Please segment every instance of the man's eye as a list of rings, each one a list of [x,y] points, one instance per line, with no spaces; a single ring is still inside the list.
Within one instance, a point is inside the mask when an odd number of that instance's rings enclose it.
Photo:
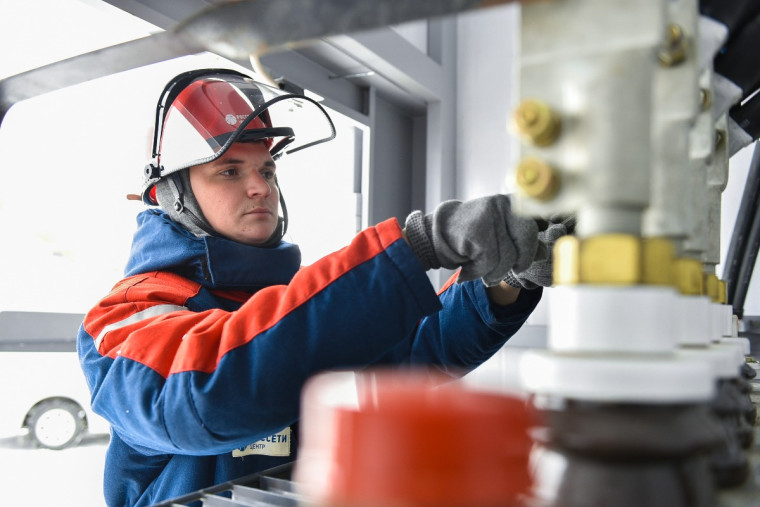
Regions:
[[[273,180],[275,176],[275,172],[273,171],[263,171],[261,174],[264,179],[269,180]]]
[[[220,172],[219,174],[223,176],[234,176],[238,174],[237,169],[233,168],[229,168],[231,169],[226,169]]]

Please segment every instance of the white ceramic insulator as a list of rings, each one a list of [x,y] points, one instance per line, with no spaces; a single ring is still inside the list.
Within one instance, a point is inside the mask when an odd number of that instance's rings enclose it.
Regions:
[[[687,296],[681,295],[676,298],[674,320],[676,324],[676,340],[679,345],[689,345],[693,346],[704,345],[708,345],[714,341],[713,333],[712,320],[711,303],[710,299],[704,296]]]
[[[561,352],[606,352],[663,353],[672,351],[676,347],[673,307],[677,298],[675,291],[666,287],[644,286],[623,287],[601,286],[563,286],[553,288],[550,292],[550,306],[548,348]]]
[[[678,352],[660,355],[642,355],[631,354],[616,356],[600,356],[591,354],[577,355],[562,355],[546,350],[528,350],[521,356],[520,375],[526,390],[533,393],[587,401],[605,402],[656,403],[699,403],[707,401],[714,395],[715,385],[714,369],[709,358],[696,356],[688,357]]]
[[[715,342],[719,341],[722,338],[724,329],[723,323],[722,321],[723,315],[720,308],[722,305],[715,303],[711,303],[710,307],[711,317],[711,323],[712,329],[711,333],[713,338],[711,339]]]
[[[711,344],[704,347],[683,347],[679,350],[679,354],[684,357],[696,360],[708,361],[712,366],[715,379],[727,379],[739,377],[739,365],[744,362],[744,357],[739,348],[729,344]]]
[[[731,337],[736,336],[734,332],[733,311],[733,306],[725,304],[719,304],[719,319],[721,323],[721,337]]]
[[[723,337],[718,343],[728,344],[732,344],[739,348],[743,356],[748,356],[751,352],[751,345],[749,339],[741,337]]]

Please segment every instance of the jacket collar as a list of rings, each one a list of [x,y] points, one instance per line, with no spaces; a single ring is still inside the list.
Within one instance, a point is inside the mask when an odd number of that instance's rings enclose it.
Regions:
[[[275,247],[263,248],[247,245],[220,237],[210,236],[198,237],[170,219],[166,213],[158,209],[148,209],[137,215],[138,228],[134,236],[129,259],[125,271],[126,276],[155,271],[171,271],[186,277],[209,288],[254,290],[265,286],[288,283],[300,268],[301,254],[297,245],[282,242]]]

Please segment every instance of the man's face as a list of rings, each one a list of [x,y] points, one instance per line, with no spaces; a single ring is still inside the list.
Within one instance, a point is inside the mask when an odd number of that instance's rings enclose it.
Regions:
[[[261,142],[248,142],[246,143],[234,143],[223,156],[212,162],[191,167],[189,174],[191,186],[203,213],[210,224],[217,232],[232,240],[251,245],[263,244],[277,228],[279,195],[275,182],[275,174],[276,166],[265,144]]]

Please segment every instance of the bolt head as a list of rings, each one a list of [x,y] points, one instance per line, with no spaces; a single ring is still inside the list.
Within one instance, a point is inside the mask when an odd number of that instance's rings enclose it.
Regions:
[[[687,57],[687,40],[682,28],[676,24],[670,24],[667,29],[665,40],[663,46],[660,50],[658,55],[660,63],[664,66],[669,67],[675,66],[685,61]]]
[[[529,157],[522,160],[518,165],[516,171],[516,181],[518,186],[524,194],[532,198],[543,201],[547,201],[553,199],[556,195],[559,188],[559,178],[556,170],[545,162],[535,157]]]
[[[548,146],[554,143],[558,137],[560,132],[560,121],[558,116],[548,105],[541,101],[534,99],[525,99],[518,106],[513,114],[513,120],[517,133],[524,139],[537,146]]]

